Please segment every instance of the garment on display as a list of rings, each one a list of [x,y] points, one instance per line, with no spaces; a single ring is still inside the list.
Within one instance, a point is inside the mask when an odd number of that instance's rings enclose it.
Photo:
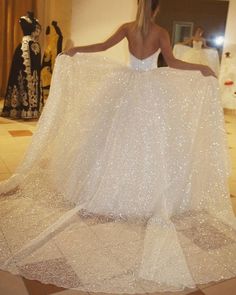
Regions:
[[[44,100],[46,100],[49,94],[50,87],[52,75],[56,57],[62,52],[62,46],[63,38],[62,33],[56,21],[52,21],[51,25],[47,27],[46,32],[47,39],[47,43],[43,58],[41,72],[42,88]]]
[[[30,11],[26,16],[22,16],[19,21],[23,34],[22,42],[17,47],[14,53],[5,97],[3,110],[1,116],[13,118],[32,119],[39,118],[43,103],[40,78],[41,60],[41,48],[38,39],[41,31],[41,27],[38,21]]]

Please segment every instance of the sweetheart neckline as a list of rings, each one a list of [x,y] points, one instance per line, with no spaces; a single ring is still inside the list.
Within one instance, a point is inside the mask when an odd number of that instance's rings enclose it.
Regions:
[[[143,62],[144,61],[150,58],[161,51],[160,48],[159,49],[149,56],[145,58],[142,59],[138,58],[130,52],[129,52],[131,56],[138,60]]]

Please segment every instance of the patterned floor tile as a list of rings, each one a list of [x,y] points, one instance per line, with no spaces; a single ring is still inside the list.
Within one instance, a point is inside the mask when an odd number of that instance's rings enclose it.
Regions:
[[[204,295],[201,290],[197,290],[193,291],[192,289],[192,291],[188,290],[189,291],[185,290],[187,291],[173,292],[163,292],[159,293],[161,292],[150,293],[146,293],[146,295]]]
[[[7,167],[7,171],[5,171],[0,168],[0,182],[9,178],[13,175],[12,174],[11,170]],[[1,158],[0,160],[1,162]]]
[[[0,294],[3,295],[29,295],[25,286],[22,279],[19,277],[6,272],[0,271]]]
[[[85,292],[81,291],[69,290],[65,290],[67,291],[63,291],[59,293],[58,293],[52,295],[90,295],[90,293]],[[107,293],[106,295],[108,295]]]
[[[0,158],[0,174],[9,174],[10,172],[9,168],[7,166],[4,161]]]
[[[24,153],[15,152],[9,153],[5,152],[4,154],[0,156],[2,159],[2,161],[5,165],[9,171],[7,171],[13,173],[18,166],[21,162],[23,158]],[[0,173],[2,172],[1,170]]]
[[[11,124],[14,123],[8,120],[6,120],[0,119],[0,124],[5,124],[3,125],[7,124]]]
[[[87,293],[90,295],[107,295],[109,294],[107,293],[100,292],[96,293],[92,292]],[[153,295],[161,295],[158,293],[149,293],[151,294],[147,293],[138,293],[136,294],[132,294],[135,295],[148,295],[146,294]],[[110,293],[109,295],[117,295],[116,293]],[[123,295],[127,295],[129,294],[123,293]],[[172,293],[172,295],[176,295],[174,294]]]
[[[230,190],[230,194],[231,192],[232,197],[235,196],[236,196],[236,181],[231,181],[229,184]]]
[[[32,136],[34,134],[29,130],[9,130],[11,131],[7,131],[9,132],[11,136],[16,137]]]
[[[204,295],[204,294],[201,290],[197,290],[199,291],[196,291],[192,293],[188,294],[189,295]]]
[[[57,294],[60,292],[65,290],[64,288],[60,288],[53,285],[48,285],[40,283],[41,282],[31,280],[23,279],[24,283],[29,295],[44,295]]]
[[[236,278],[234,279],[228,280],[210,287],[205,289],[202,289],[202,291],[204,294],[205,295],[235,295],[236,293]]]
[[[235,215],[236,217],[236,198],[231,198],[231,201],[233,209]]]

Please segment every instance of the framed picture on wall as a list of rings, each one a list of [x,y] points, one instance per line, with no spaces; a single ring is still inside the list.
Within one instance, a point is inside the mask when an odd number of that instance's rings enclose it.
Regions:
[[[173,23],[172,39],[172,43],[173,45],[177,43],[185,41],[186,39],[191,37],[193,34],[193,30],[194,24],[193,22],[175,21]]]

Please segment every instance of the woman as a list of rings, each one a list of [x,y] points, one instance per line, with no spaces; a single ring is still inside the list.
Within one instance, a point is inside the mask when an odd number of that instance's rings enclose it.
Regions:
[[[203,28],[199,27],[197,27],[197,28],[194,35],[190,38],[187,39],[180,44],[187,45],[192,47],[207,48],[209,47],[206,45],[206,41],[203,37],[204,32]]]
[[[178,44],[174,46],[174,56],[186,62],[195,63],[199,64],[206,65],[212,69],[216,75],[218,75],[219,69],[219,57],[218,53],[216,49],[210,48],[206,45],[206,41],[203,37],[204,31],[200,26],[196,30],[195,35],[190,38],[179,44],[182,44],[182,46]],[[183,45],[187,45],[188,46],[183,46]]]
[[[214,75],[209,68],[201,65],[192,65],[173,59],[168,37],[164,30],[150,21],[158,11],[158,1],[154,0],[139,1],[136,25],[128,24],[121,27],[113,37],[101,44],[71,49],[65,53],[70,56],[79,51],[95,51],[105,49],[127,36],[131,55],[131,68],[119,65],[105,58],[90,54],[76,54],[73,58],[63,55],[58,58],[55,68],[49,97],[31,146],[23,163],[11,179],[0,186],[2,204],[0,218],[2,232],[1,241],[2,256],[0,263],[1,268],[23,276],[64,287],[94,292],[119,293],[141,293],[159,291],[174,291],[186,288],[195,288],[197,284],[220,280],[234,276],[236,225],[229,199],[227,185],[228,168],[222,110],[218,96],[216,79],[212,77],[204,78],[200,72],[207,76]],[[155,69],[159,47],[171,67],[189,69],[185,71],[167,68]]]
[[[146,11],[142,12],[142,7],[140,3],[137,19],[135,22],[128,23],[121,26],[116,33],[103,43],[91,45],[89,46],[75,47],[65,52],[66,55],[72,56],[78,52],[97,52],[106,50],[120,42],[126,37],[128,41],[130,54],[140,60],[143,60],[155,54],[160,50],[164,56],[165,60],[169,67],[186,70],[199,70],[204,76],[215,75],[213,71],[208,67],[200,65],[185,63],[174,58],[171,48],[169,36],[167,31],[154,23],[155,18],[159,10],[159,1],[153,1],[151,4],[151,9],[149,10],[149,1],[146,2],[145,7]],[[197,31],[193,41],[200,42],[200,39],[195,39],[202,35]],[[142,13],[145,13],[142,18]]]

